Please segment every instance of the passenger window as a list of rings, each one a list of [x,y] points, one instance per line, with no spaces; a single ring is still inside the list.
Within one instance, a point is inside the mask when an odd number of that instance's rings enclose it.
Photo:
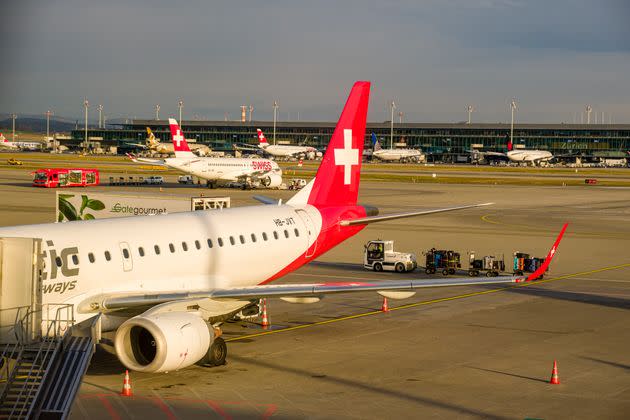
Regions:
[[[123,251],[123,255],[125,259],[128,259],[130,256],[128,249],[125,248],[121,251]]]
[[[72,260],[75,265],[78,265],[79,263],[79,259],[77,255],[75,254],[76,255],[72,255]]]
[[[145,251],[144,251],[143,247],[139,247],[138,250],[139,255],[142,257],[145,255]]]
[[[289,238],[289,234],[288,230],[285,229],[284,232],[284,234],[286,238]]]
[[[207,239],[207,242],[208,248],[212,248],[213,247],[213,243],[211,239]]]
[[[262,236],[264,241],[267,241],[268,239],[268,237],[265,231],[264,233],[263,231]]]
[[[235,241],[233,236],[231,236],[229,237],[231,245],[235,245]]]
[[[274,238],[277,240],[279,237],[278,233],[276,232],[278,231],[274,231],[273,234]]]
[[[173,244],[171,242],[169,245],[169,250],[170,248],[171,253],[174,253],[175,252],[175,248]]]
[[[95,262],[95,258],[93,253],[89,252],[91,253],[88,253],[88,258],[90,262],[90,263],[94,263]]]
[[[200,240],[195,240],[195,245],[196,249],[199,249],[197,250],[201,249],[201,245],[199,241]]]
[[[223,245],[223,240],[222,238],[218,238],[218,243],[220,247],[223,247],[224,243]]]
[[[296,237],[299,237],[299,231],[296,227],[294,230],[294,232]]]
[[[256,240],[256,236],[253,232],[251,235],[251,239],[253,243],[254,242],[255,243],[257,239]]]
[[[187,243],[186,242],[182,242],[182,249],[185,251],[189,250],[188,249]]]
[[[106,261],[110,261],[111,259],[111,255],[109,251],[105,251],[104,254]]]
[[[155,244],[154,249],[156,255],[160,255],[160,249],[158,245],[156,245]]]
[[[241,244],[244,244],[245,243],[245,239],[243,235],[239,235],[239,237]]]

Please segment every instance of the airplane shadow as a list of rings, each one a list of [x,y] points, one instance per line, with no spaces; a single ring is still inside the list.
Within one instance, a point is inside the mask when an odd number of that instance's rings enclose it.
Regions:
[[[409,402],[414,403],[420,406],[431,406],[436,408],[450,411],[455,416],[472,416],[490,419],[502,417],[485,412],[426,397],[411,394],[406,392],[389,389],[371,384],[337,376],[315,372],[303,369],[276,364],[259,358],[254,359],[238,356],[231,356],[232,360],[247,364],[283,372],[290,374],[312,379],[316,379],[328,384],[349,387],[356,389],[359,391],[373,394],[377,397],[387,397]]]
[[[477,370],[494,373],[509,376],[518,378],[523,379],[540,382],[547,383],[548,381],[543,379],[532,377],[506,372],[495,370],[483,368],[481,368],[473,366],[466,366],[466,367]]]
[[[619,368],[630,371],[630,365],[623,364],[615,362],[605,360],[592,357],[584,356],[579,356],[583,359],[588,360],[607,365]]]

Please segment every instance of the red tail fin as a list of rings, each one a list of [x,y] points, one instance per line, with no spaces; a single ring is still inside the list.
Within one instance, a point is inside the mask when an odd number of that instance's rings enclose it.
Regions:
[[[269,144],[268,143],[261,129],[257,129],[257,133],[259,141],[259,143],[261,146],[265,146]]]
[[[169,118],[169,123],[171,135],[172,140],[175,154],[176,157],[194,157],[194,155],[191,151],[179,126],[175,119]]]
[[[370,89],[370,82],[362,81],[355,83],[351,91],[316,175],[307,203],[318,207],[355,205],[358,197],[361,162],[365,138],[365,130]]]
[[[511,137],[508,135],[506,135],[507,145],[507,149],[508,151],[512,151],[513,149],[513,145]]]

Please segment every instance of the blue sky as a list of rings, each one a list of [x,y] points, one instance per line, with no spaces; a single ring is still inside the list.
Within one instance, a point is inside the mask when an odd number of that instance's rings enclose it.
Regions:
[[[503,122],[509,120],[509,103],[512,97],[518,98],[518,122],[573,122],[588,103],[618,123],[630,121],[630,3],[626,0],[467,0],[352,1],[242,0],[223,1],[103,0],[24,0],[0,4],[0,39],[2,63],[0,67],[0,112],[43,113],[50,107],[58,116],[81,117],[84,96],[93,106],[102,103],[109,118],[152,116],[155,103],[161,104],[161,116],[176,115],[178,99],[183,98],[185,118],[223,119],[225,111],[236,120],[240,105],[253,104],[255,119],[271,119],[273,100],[280,102],[280,119],[323,120],[336,119],[350,87],[354,80],[365,79],[373,81],[370,121],[389,120],[388,102],[394,99],[407,122],[450,122],[466,120],[466,104],[475,105],[474,122]]]

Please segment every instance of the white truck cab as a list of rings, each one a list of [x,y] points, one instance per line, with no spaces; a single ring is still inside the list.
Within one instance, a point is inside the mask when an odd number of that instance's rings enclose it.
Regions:
[[[400,273],[404,272],[413,271],[417,266],[416,254],[410,253],[394,252],[393,240],[375,240],[367,243],[364,248],[364,268],[371,269],[378,272],[385,270],[390,271],[395,271]]]

